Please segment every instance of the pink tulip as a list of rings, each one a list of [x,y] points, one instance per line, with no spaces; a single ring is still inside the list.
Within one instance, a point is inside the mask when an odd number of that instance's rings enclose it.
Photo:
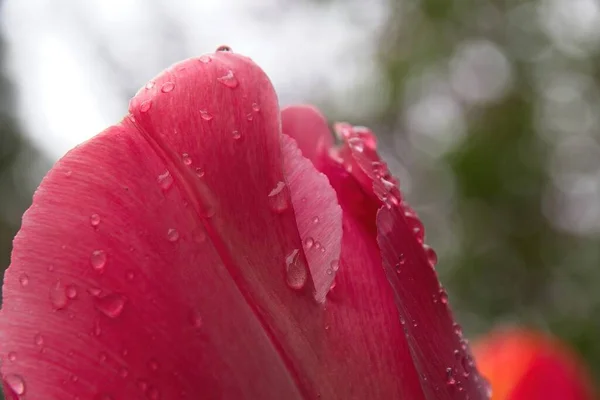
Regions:
[[[486,391],[458,327],[453,320],[435,272],[435,252],[425,245],[422,223],[402,199],[395,180],[377,154],[375,137],[369,130],[344,124],[335,125],[341,145],[335,145],[324,118],[316,109],[302,105],[280,111],[274,90],[266,74],[251,60],[223,48],[215,53],[176,64],[151,81],[132,100],[126,118],[70,152],[53,167],[41,184],[14,243],[11,266],[6,273],[0,327],[3,383],[9,399],[55,400],[210,399],[407,399],[485,399]]]

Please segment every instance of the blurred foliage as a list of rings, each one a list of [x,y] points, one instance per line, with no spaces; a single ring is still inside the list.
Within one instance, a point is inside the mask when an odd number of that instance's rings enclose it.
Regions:
[[[433,245],[441,243],[439,273],[450,294],[457,317],[471,334],[482,334],[498,324],[518,323],[547,330],[571,343],[600,377],[600,293],[596,288],[600,280],[600,241],[598,221],[587,220],[600,205],[592,199],[591,210],[571,204],[571,221],[562,214],[570,193],[561,194],[559,188],[577,186],[577,179],[587,178],[595,191],[600,181],[600,152],[587,157],[586,143],[594,149],[600,139],[600,127],[594,117],[590,128],[581,110],[574,109],[581,102],[592,110],[599,105],[595,96],[600,82],[600,66],[597,49],[590,36],[573,34],[565,39],[565,24],[578,22],[557,20],[563,11],[558,1],[422,0],[392,1],[392,10],[383,36],[380,61],[390,98],[377,118],[394,127],[392,141],[411,142],[410,108],[427,96],[440,96],[450,102],[460,121],[462,133],[442,154],[419,153],[419,140],[412,140],[418,161],[408,166],[411,176],[419,176],[422,170],[443,171],[437,179],[449,181],[450,200],[425,208],[419,192],[427,192],[427,182],[414,185],[410,194],[429,228],[445,218],[449,226],[446,233],[454,236],[452,248],[444,252],[444,238],[429,235]],[[494,89],[494,84],[505,71],[504,62],[511,73],[501,93],[488,96],[476,92]],[[581,77],[588,86],[579,87],[570,77]],[[434,108],[420,118],[435,119],[437,114]],[[427,138],[438,142],[450,129]],[[565,141],[573,149],[563,156]],[[420,95],[412,97],[416,80]]]

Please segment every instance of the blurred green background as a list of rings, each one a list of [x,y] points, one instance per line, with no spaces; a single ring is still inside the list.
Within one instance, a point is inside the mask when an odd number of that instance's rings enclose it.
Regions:
[[[440,277],[448,290],[455,315],[473,339],[498,325],[517,324],[536,327],[562,337],[580,353],[600,382],[600,194],[600,72],[598,20],[589,18],[589,13],[599,11],[595,0],[564,2],[540,0],[402,0],[388,3],[385,24],[378,33],[376,67],[380,73],[373,87],[365,88],[363,102],[367,105],[359,114],[338,105],[326,96],[314,96],[330,117],[373,127],[380,138],[386,159],[398,174],[407,197],[425,222],[428,242],[438,251]],[[15,117],[15,90],[4,74],[0,81],[0,267],[9,265],[11,241],[19,227],[21,213],[29,206],[33,190],[52,163],[26,139]],[[562,11],[561,7],[579,7],[577,13]],[[327,7],[327,1],[318,1],[314,7]],[[7,59],[2,47],[1,60],[4,65]]]

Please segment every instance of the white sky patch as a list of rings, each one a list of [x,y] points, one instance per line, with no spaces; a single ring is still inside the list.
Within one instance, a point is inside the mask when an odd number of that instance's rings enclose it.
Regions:
[[[8,41],[9,71],[16,84],[19,96],[19,114],[25,130],[41,148],[55,159],[77,144],[93,136],[126,114],[128,97],[148,80],[175,61],[213,51],[219,44],[230,44],[236,52],[248,55],[263,67],[275,85],[282,103],[301,102],[316,98],[326,98],[339,107],[353,106],[352,89],[377,79],[373,59],[378,31],[385,19],[385,0],[375,0],[368,3],[339,1],[326,6],[305,2],[280,2],[273,0],[252,3],[241,0],[87,0],[66,0],[59,2],[48,0],[7,0],[3,6],[4,15],[3,28]],[[356,102],[365,97],[364,93],[354,93]]]

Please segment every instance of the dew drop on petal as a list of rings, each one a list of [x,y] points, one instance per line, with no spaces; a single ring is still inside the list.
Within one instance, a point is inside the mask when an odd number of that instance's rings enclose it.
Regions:
[[[16,353],[14,352],[9,352],[7,356],[8,360],[11,362],[12,362],[16,361],[17,357]]]
[[[204,177],[205,173],[204,169],[200,167],[199,167],[195,169],[196,175],[200,178]]]
[[[54,309],[59,310],[64,309],[68,304],[68,298],[65,292],[65,290],[61,282],[57,281],[54,285],[52,285],[50,289],[49,296],[51,303]]]
[[[453,371],[452,368],[448,367],[450,368],[446,368],[446,383],[449,385],[454,385],[456,384],[456,380],[454,377]]]
[[[280,180],[275,187],[268,195],[269,200],[269,204],[272,210],[277,213],[280,213],[284,211],[289,207],[289,203],[287,197],[287,193],[284,189],[286,184]]]
[[[119,294],[110,294],[105,296],[95,298],[95,306],[101,313],[110,318],[116,318],[121,315],[126,304],[127,300],[123,295]]]
[[[24,395],[26,391],[26,387],[24,379],[20,375],[14,374],[7,374],[4,378],[5,386],[14,392],[14,394],[19,396]]]
[[[201,114],[201,118],[206,121],[209,121],[213,119],[212,113],[211,115],[207,110],[201,110],[200,112]]]
[[[412,230],[416,238],[419,243],[423,243],[425,234],[423,225],[419,218],[415,215],[411,214],[407,215],[406,214],[406,219],[409,226]]]
[[[248,113],[246,117],[248,121],[252,121],[254,117],[252,113]]]
[[[429,264],[433,269],[436,265],[438,260],[437,255],[434,249],[428,245],[424,244],[426,245],[423,245],[423,249],[426,255]]]
[[[176,229],[170,228],[167,233],[167,237],[170,242],[174,242],[178,241],[179,237],[179,233]]]
[[[203,55],[199,57],[199,61],[205,64],[207,64],[211,62],[212,60],[210,56],[206,55]]]
[[[188,153],[183,153],[182,156],[182,160],[184,164],[184,165],[189,166],[192,164],[192,161]]]
[[[174,90],[175,86],[176,85],[172,82],[167,82],[163,84],[161,88],[161,92],[166,93],[168,93]]]
[[[330,266],[333,271],[336,272],[339,270],[340,266],[339,260],[335,259],[331,261]]]
[[[169,171],[166,171],[158,176],[157,181],[162,190],[165,191],[169,190],[172,186],[174,181]]]
[[[152,101],[150,100],[145,100],[147,101],[143,101],[140,106],[140,110],[141,112],[145,112],[149,111],[152,106]]]
[[[301,289],[305,286],[308,276],[307,269],[299,254],[299,249],[295,249],[287,255],[285,260],[286,266],[286,281],[289,287],[297,290]]]
[[[19,278],[19,282],[22,287],[24,287],[28,286],[29,282],[29,278],[27,274],[23,273],[24,274],[21,274]]]
[[[258,112],[260,111],[260,107],[258,103],[252,103],[252,107],[253,111]]]
[[[443,289],[440,289],[439,291],[439,295],[441,303],[446,304],[448,303],[448,296],[447,292]]]
[[[216,52],[232,52],[232,48],[230,46],[226,45],[222,45],[218,47],[217,46]]]
[[[145,85],[145,89],[148,90],[152,89],[155,86],[155,82],[151,81],[150,81]]]
[[[101,250],[97,250],[93,251],[90,258],[90,262],[93,269],[99,272],[103,271],[106,265],[107,261],[107,256],[105,251]]]
[[[232,136],[234,140],[239,140],[241,138],[241,134],[240,131],[236,130],[235,129],[232,133]]]
[[[44,339],[43,336],[39,333],[34,336],[34,341],[35,345],[42,347],[44,343]]]
[[[304,245],[306,249],[309,249],[313,247],[314,243],[315,243],[313,238],[311,237],[307,237],[304,241]]]
[[[312,220],[313,223],[315,224],[319,223],[320,220],[318,216],[315,216]]]
[[[92,227],[98,227],[101,221],[101,217],[97,214],[95,213],[90,216],[90,223]]]
[[[217,77],[217,81],[229,88],[235,88],[239,85],[239,81],[238,80],[235,76],[233,72],[234,71],[228,70],[226,74],[225,75],[218,78]]]
[[[73,285],[67,285],[65,289],[65,293],[66,297],[70,299],[74,299],[77,297],[78,293],[77,288]]]

